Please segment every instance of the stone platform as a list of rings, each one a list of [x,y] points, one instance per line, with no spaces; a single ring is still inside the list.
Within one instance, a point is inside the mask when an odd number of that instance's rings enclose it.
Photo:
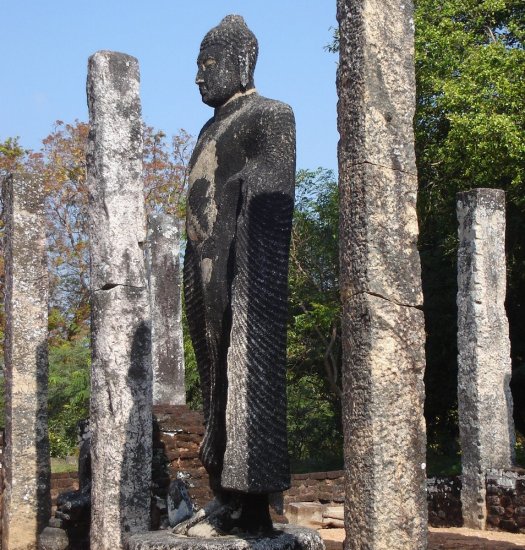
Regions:
[[[228,536],[208,538],[190,537],[174,534],[169,531],[155,531],[131,536],[128,540],[127,550],[324,550],[325,546],[317,531],[303,527],[284,525],[275,525],[275,534],[266,537],[234,536]]]

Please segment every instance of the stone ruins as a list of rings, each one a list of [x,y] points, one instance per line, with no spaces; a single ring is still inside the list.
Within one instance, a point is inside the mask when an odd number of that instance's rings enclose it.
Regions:
[[[37,175],[14,173],[3,182],[6,223],[6,339],[5,343],[6,417],[2,534],[3,550],[67,549],[61,516],[71,523],[82,512],[85,534],[91,505],[91,550],[272,549],[322,550],[324,544],[315,530],[271,524],[269,496],[289,489],[285,382],[288,260],[294,197],[295,163],[295,121],[289,105],[260,96],[253,85],[258,43],[241,16],[227,16],[203,38],[198,58],[197,84],[203,101],[215,111],[203,128],[190,163],[184,282],[186,312],[203,390],[204,414],[185,435],[188,448],[179,447],[172,427],[170,460],[194,459],[201,476],[201,497],[208,499],[207,475],[214,500],[170,530],[150,531],[150,512],[158,511],[156,527],[161,524],[157,495],[152,498],[152,409],[179,417],[185,402],[179,259],[180,230],[174,218],[161,214],[150,216],[146,230],[142,172],[143,142],[138,60],[123,53],[99,51],[89,59],[87,87],[90,123],[87,169],[92,308],[91,443],[83,445],[81,487],[58,500],[58,511],[50,526],[50,471],[47,429],[47,314],[48,302],[43,183]],[[423,411],[424,329],[416,211],[417,180],[413,127],[415,100],[413,3],[384,0],[337,0],[341,57],[337,74],[341,224],[341,295],[343,306],[343,406],[345,470],[345,510],[333,509],[327,520],[345,525],[347,550],[423,550],[427,547],[426,447]],[[462,508],[466,527],[486,527],[486,483],[500,496],[502,486],[522,484],[516,472],[502,472],[512,465],[514,438],[512,415],[510,346],[505,308],[505,196],[500,190],[481,189],[459,194],[458,311],[459,380],[458,395],[463,468]],[[171,483],[168,469],[161,464],[165,487]],[[163,448],[156,422],[156,452]],[[185,497],[184,519],[193,511]],[[333,487],[334,477],[327,476],[326,487]],[[196,449],[202,435],[199,459]]]
[[[423,411],[424,389],[425,343],[416,210],[417,179],[414,147],[413,118],[415,106],[413,3],[378,0],[339,0],[337,13],[340,29],[340,58],[337,78],[338,104],[340,201],[341,207],[340,238],[341,292],[343,308],[343,405],[346,475],[346,549],[414,550],[426,548],[427,514],[425,487],[426,438]]]
[[[92,504],[91,550],[116,550],[124,547],[125,538],[131,534],[149,530],[152,438],[151,345],[149,299],[143,249],[146,235],[142,172],[142,125],[139,92],[139,68],[137,59],[121,53],[102,51],[94,54],[89,61],[87,86],[90,121],[90,132],[87,160],[87,179],[90,196],[89,219],[91,266],[92,345],[91,403],[90,409],[92,472],[91,500]]]
[[[6,434],[5,432],[2,548],[9,550],[36,549],[39,535],[47,525],[51,510],[49,448],[47,424],[47,389],[48,367],[47,349],[48,327],[48,282],[44,206],[44,192],[42,179],[34,175],[20,173],[11,175],[4,184],[4,197],[6,228],[5,251],[6,281],[5,311],[6,315],[5,362],[6,394]]]
[[[471,528],[485,529],[487,510],[485,502],[487,469],[508,469],[513,463],[515,437],[512,412],[512,398],[509,386],[511,371],[509,331],[505,307],[506,285],[505,234],[505,195],[502,190],[490,189],[478,189],[458,194],[457,211],[459,226],[458,272],[458,404],[462,465],[462,502],[464,525]]]

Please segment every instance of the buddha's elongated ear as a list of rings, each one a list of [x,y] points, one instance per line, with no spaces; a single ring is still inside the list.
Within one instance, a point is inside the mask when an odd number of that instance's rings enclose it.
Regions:
[[[247,51],[243,54],[239,55],[240,80],[242,88],[245,90],[250,82],[250,68],[249,57]]]

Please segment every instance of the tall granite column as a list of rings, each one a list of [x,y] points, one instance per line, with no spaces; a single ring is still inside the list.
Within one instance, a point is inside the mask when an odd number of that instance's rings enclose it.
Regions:
[[[505,234],[505,195],[502,190],[490,189],[477,189],[472,191],[458,194],[457,212],[459,224],[458,275],[458,404],[460,435],[462,455],[462,491],[461,495],[464,523],[466,527],[484,529],[486,517],[485,492],[485,476],[487,468],[508,468],[512,465],[515,439],[512,411],[512,398],[509,386],[511,371],[509,331],[505,307],[506,285]]]
[[[347,549],[405,550],[426,548],[425,427],[423,414],[424,326],[419,255],[416,247],[418,234],[416,207],[417,179],[414,148],[413,121],[415,99],[413,6],[411,1],[379,0],[337,0],[340,37],[340,60],[337,80],[339,99],[338,108],[340,193],[341,207],[340,232],[341,287],[343,307],[343,400],[346,483],[345,519]]]
[[[153,214],[148,217],[147,256],[148,281],[150,293],[152,341],[153,405],[182,405],[186,404],[185,391],[185,375],[183,337],[181,315],[182,310],[181,295],[180,250],[180,234],[178,221],[172,216],[164,214]]]
[[[5,352],[6,426],[4,473],[2,548],[6,550],[37,549],[38,536],[47,524],[51,513],[49,445],[47,426],[47,385],[48,369],[47,348],[48,326],[48,274],[47,269],[43,182],[36,176],[18,172],[8,177],[4,184],[4,193],[6,228],[5,239],[6,290],[5,299],[6,325]]]
[[[142,173],[142,156],[143,152],[138,60],[123,53],[100,51],[89,59],[87,87],[90,124],[87,163],[87,177],[90,196],[89,212],[91,267],[92,331],[91,429],[92,475],[92,505],[91,550],[115,550],[124,548],[125,538],[132,533],[148,530],[149,524],[151,469],[152,416],[149,300],[142,247],[146,236]]]

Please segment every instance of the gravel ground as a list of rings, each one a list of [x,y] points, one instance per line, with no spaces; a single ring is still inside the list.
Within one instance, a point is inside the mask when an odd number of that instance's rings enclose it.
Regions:
[[[525,550],[525,535],[491,531],[479,531],[462,528],[430,528],[428,550],[516,550],[520,549]],[[319,532],[325,542],[326,550],[341,550],[344,537],[344,529],[321,529]]]

